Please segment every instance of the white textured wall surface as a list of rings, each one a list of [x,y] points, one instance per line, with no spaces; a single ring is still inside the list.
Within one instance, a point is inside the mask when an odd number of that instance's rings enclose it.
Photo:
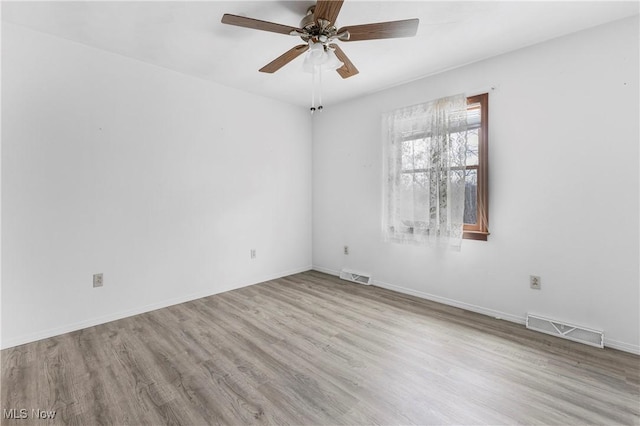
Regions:
[[[308,111],[12,25],[2,23],[2,344],[3,348],[148,310],[311,268],[311,125]],[[104,288],[92,289],[92,274],[104,272]],[[256,260],[250,260],[250,249],[257,249]]]
[[[316,269],[335,273],[344,267],[371,273],[376,284],[520,322],[529,312],[605,331],[605,345],[640,353],[639,206],[639,68],[638,17],[598,27],[383,91],[365,98],[324,109],[313,121],[313,264]],[[490,231],[489,242],[464,241],[461,252],[441,252],[430,249],[381,242],[382,169],[381,112],[458,93],[474,94],[494,86],[489,96],[490,150]],[[529,289],[529,275],[541,275],[542,290]],[[343,245],[350,245],[350,255],[343,255]]]

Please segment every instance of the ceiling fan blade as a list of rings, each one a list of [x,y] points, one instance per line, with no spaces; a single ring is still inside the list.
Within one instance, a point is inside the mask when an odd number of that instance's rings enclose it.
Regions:
[[[328,21],[333,24],[334,24],[342,6],[344,0],[317,0],[314,12],[314,16],[316,20],[323,19]]]
[[[330,47],[334,49],[336,55],[340,61],[344,63],[344,65],[336,70],[343,79],[345,79],[355,75],[359,73],[358,69],[357,69],[342,50],[337,44],[330,44]]]
[[[409,37],[416,35],[419,22],[419,19],[415,18],[413,19],[367,24],[343,27],[338,32],[339,35],[347,30],[350,36],[348,39],[340,39],[343,41],[354,41],[378,39],[392,38]]]
[[[268,64],[263,67],[258,71],[272,74],[296,58],[303,53],[308,50],[309,46],[306,44],[302,44],[294,47],[283,54]]]
[[[293,27],[246,17],[228,14],[224,14],[221,21],[222,23],[232,25],[248,28],[290,35],[298,35],[295,33],[301,33],[303,30]]]

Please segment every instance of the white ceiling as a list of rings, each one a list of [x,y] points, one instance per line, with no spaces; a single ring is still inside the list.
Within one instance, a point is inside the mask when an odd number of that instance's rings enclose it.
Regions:
[[[307,106],[310,101],[310,75],[302,71],[301,56],[274,74],[258,73],[258,69],[301,41],[296,37],[220,24],[223,13],[230,13],[297,27],[306,10],[315,1],[271,1],[79,2],[6,2],[2,2],[2,20],[177,71],[290,103]],[[337,27],[358,24],[412,18],[420,18],[417,37],[386,40],[343,42],[341,46],[361,73],[344,81],[335,71],[323,76],[323,96],[325,106],[442,71],[608,22],[637,14],[640,6],[636,1],[619,2],[611,1],[530,2],[510,1],[380,1],[346,0],[337,20]]]

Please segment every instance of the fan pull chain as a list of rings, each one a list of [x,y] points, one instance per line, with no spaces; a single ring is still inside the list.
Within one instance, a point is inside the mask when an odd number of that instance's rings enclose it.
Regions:
[[[318,67],[318,108],[317,108],[320,113],[323,110],[322,101],[322,67]]]
[[[320,66],[315,66],[312,73],[312,87],[311,104],[310,113],[312,114],[316,111],[320,112],[323,110],[322,101],[322,70]],[[318,94],[318,107],[316,108],[315,106],[316,90]],[[317,78],[315,77],[317,73]]]
[[[312,80],[311,101],[311,105],[310,112],[312,115],[316,111],[315,102],[316,81],[316,77],[317,67],[314,66],[311,75],[312,73]]]

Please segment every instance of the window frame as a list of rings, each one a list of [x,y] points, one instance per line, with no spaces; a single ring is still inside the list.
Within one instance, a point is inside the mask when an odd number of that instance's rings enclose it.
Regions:
[[[465,224],[463,228],[463,239],[486,241],[489,234],[488,227],[489,220],[488,195],[488,93],[467,97],[467,105],[480,104],[481,111],[481,121],[478,133],[478,165],[471,168],[477,169],[477,224]]]

